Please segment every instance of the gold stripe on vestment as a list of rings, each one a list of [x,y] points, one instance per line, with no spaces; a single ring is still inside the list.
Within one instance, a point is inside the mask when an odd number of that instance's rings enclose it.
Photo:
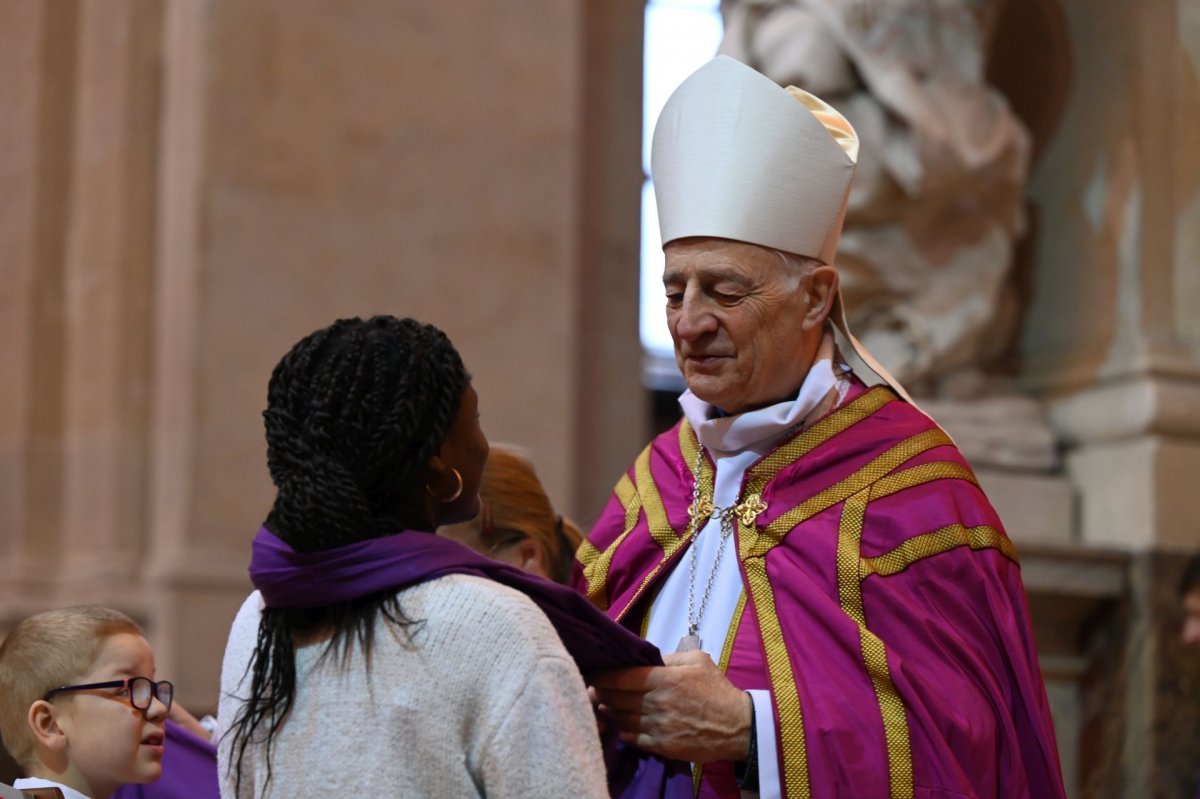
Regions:
[[[988,525],[982,525],[969,528],[961,524],[952,524],[933,532],[916,536],[903,542],[892,550],[878,556],[862,559],[859,567],[861,580],[873,574],[887,577],[900,573],[920,560],[950,551],[961,546],[968,546],[973,550],[995,549],[1015,563],[1019,563],[1018,553],[1011,540],[999,530]]]
[[[837,560],[839,597],[843,609],[858,625],[863,662],[877,698],[888,753],[889,771],[889,793],[892,799],[910,799],[915,792],[909,728],[904,703],[891,679],[886,644],[868,628],[862,593],[862,580],[871,573],[880,573],[875,567],[882,567],[896,574],[912,562],[906,556],[926,557],[969,542],[969,536],[961,525],[954,525],[932,534],[914,537],[879,559],[864,559],[861,554],[862,534],[868,503],[912,487],[942,479],[959,479],[978,485],[975,476],[964,464],[952,462],[933,462],[919,465],[881,477],[845,500],[839,525]],[[980,542],[999,543],[985,534],[978,537]]]
[[[630,476],[626,473],[621,475],[614,489],[614,493],[627,514],[631,505],[640,508],[640,499],[637,494],[637,491]]]
[[[755,606],[774,698],[779,716],[779,732],[781,741],[795,741],[795,746],[782,746],[783,780],[787,797],[811,798],[802,711],[790,658],[779,621],[773,593],[766,571],[764,558],[754,558],[743,562]]]
[[[872,486],[871,496],[874,501],[909,488],[939,480],[956,479],[968,482],[978,487],[977,479],[971,469],[964,464],[951,461],[935,461],[921,464],[886,476]]]
[[[670,550],[676,541],[676,537],[670,525],[662,498],[653,477],[651,467],[651,447],[647,447],[635,462],[635,471],[638,493],[645,513],[650,534],[652,538],[664,552]]]
[[[906,439],[872,460],[863,467],[776,518],[763,530],[750,527],[750,534],[757,533],[756,540],[749,548],[746,557],[756,557],[764,555],[780,542],[791,529],[819,513],[835,505],[882,478],[902,464],[925,451],[941,446],[952,445],[952,441],[941,429],[935,428]]]
[[[638,485],[645,502],[647,498],[647,490],[651,493],[656,504],[657,512],[661,515],[658,529],[649,514],[649,504],[647,508],[651,536],[663,550],[663,558],[646,575],[631,599],[617,616],[619,621],[630,607],[636,603],[646,589],[660,574],[666,562],[670,559],[694,537],[694,529],[690,534],[687,529],[677,532],[671,527],[659,492],[651,474],[648,459],[644,468],[635,468],[638,478]],[[679,426],[679,443],[681,455],[686,463],[694,463],[699,450],[699,443],[689,423],[684,419]],[[702,490],[707,490],[711,496],[713,477],[713,469],[707,458],[701,457],[699,475],[693,478],[699,481]],[[702,526],[698,521],[697,527]]]
[[[860,579],[861,541],[867,504],[873,499],[872,487],[867,487],[845,500],[840,519],[836,560],[837,565],[839,598],[843,609],[858,625],[860,644],[864,665],[873,685],[879,707],[888,755],[890,796],[894,799],[911,799],[914,795],[913,767],[908,724],[903,701],[890,677],[886,646],[867,626]]]
[[[842,433],[896,399],[889,388],[878,386],[866,392],[845,406],[821,420],[766,456],[747,471],[744,489],[744,496],[754,495],[761,497],[768,483],[784,468],[792,464],[817,447]],[[766,542],[759,543],[760,529],[754,525],[740,525],[739,548],[739,557],[743,560],[748,557],[764,555],[778,540],[767,547]]]
[[[584,565],[583,572],[586,584],[586,595],[593,604],[602,610],[607,610],[609,605],[607,594],[607,579],[613,558],[617,550],[636,524],[641,510],[641,498],[626,473],[618,482],[614,492],[625,509],[624,527],[622,533],[602,552],[596,556],[586,555],[589,559],[585,561],[582,556],[576,555]],[[648,456],[648,446],[639,457]],[[584,552],[581,545],[580,553]]]
[[[649,446],[639,458],[635,466],[638,492],[643,504],[651,537],[662,549],[663,555],[659,561],[646,575],[630,599],[618,613],[616,618],[619,622],[626,613],[640,598],[645,590],[658,576],[667,562],[691,538],[685,534],[676,534],[670,524],[661,495],[654,480],[650,467]],[[684,436],[683,423],[681,427],[680,437]]]
[[[614,488],[614,494],[624,510],[624,525],[623,530],[627,532],[632,527],[631,516],[635,522],[640,508],[640,501],[632,482],[627,474],[623,474]],[[585,538],[575,552],[575,559],[583,566],[585,576],[589,574],[588,568],[602,555],[602,551]]]
[[[908,438],[884,452],[847,477],[773,520],[764,531],[753,524],[739,523],[740,554],[758,612],[759,624],[780,720],[781,739],[795,745],[783,747],[784,777],[788,796],[811,796],[801,705],[765,565],[765,556],[794,526],[863,491],[912,458],[928,450],[953,443],[943,431],[935,428]],[[913,792],[911,749],[903,703],[891,680],[884,643],[866,628],[859,579],[861,529],[850,526],[850,541],[839,541],[839,587],[844,607],[857,612],[861,651],[879,703],[889,755],[889,773],[893,796],[911,796]],[[896,399],[889,389],[878,386],[806,430],[756,464],[748,472],[742,495],[760,495],[781,470],[864,419]],[[963,470],[916,469],[910,479],[962,475]],[[901,489],[903,479],[886,484],[886,494]]]
[[[585,575],[589,566],[601,555],[601,551],[588,540],[584,538],[581,542],[575,553],[575,558],[584,567]]]
[[[740,594],[732,619],[731,625],[727,634],[720,657],[718,665],[722,672],[726,672],[731,658],[735,639],[742,619],[747,602],[747,593],[743,590]]]
[[[774,698],[779,715],[779,738],[795,744],[781,747],[784,784],[788,797],[811,798],[802,709],[773,594],[766,572],[765,553],[783,538],[780,534],[768,545],[759,547],[760,531],[758,527],[738,518],[739,556],[744,565],[751,594],[754,600]],[[748,471],[742,496],[761,496],[766,485],[784,468],[895,400],[894,394],[888,388],[878,387],[867,392],[802,432],[757,463]]]
[[[601,610],[608,610],[609,600],[607,594],[607,579],[613,557],[617,549],[629,534],[627,529],[596,559],[584,569],[584,575],[586,586],[586,595],[590,602]]]
[[[767,455],[748,471],[746,493],[760,493],[768,481],[784,467],[796,461],[817,447],[867,418],[896,398],[889,388],[878,386],[861,395],[845,406],[805,429],[786,443]]]

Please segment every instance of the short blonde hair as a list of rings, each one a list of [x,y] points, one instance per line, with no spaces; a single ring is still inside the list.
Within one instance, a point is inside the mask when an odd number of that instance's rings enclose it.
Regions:
[[[581,530],[570,520],[556,513],[531,461],[516,447],[493,444],[484,472],[480,493],[482,512],[463,526],[480,541],[485,550],[492,550],[508,542],[514,533],[532,539],[540,544],[545,555],[545,567],[551,579],[565,584],[569,579],[575,552],[584,537]]]
[[[80,679],[89,671],[102,644],[107,638],[120,633],[144,634],[140,626],[125,614],[109,608],[97,606],[77,606],[43,612],[25,619],[10,632],[0,645],[0,739],[17,764],[26,767],[34,758],[34,742],[26,721],[30,706],[52,689]]]

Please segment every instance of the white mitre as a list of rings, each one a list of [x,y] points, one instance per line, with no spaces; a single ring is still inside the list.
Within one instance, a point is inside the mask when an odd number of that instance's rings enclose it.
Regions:
[[[765,76],[727,56],[718,56],[687,78],[667,100],[656,125],[652,148],[652,172],[663,244],[688,236],[711,236],[748,242],[816,259],[832,265],[845,213],[858,151],[858,137],[843,116],[818,98],[793,86],[785,90]]]
[[[663,246],[677,239],[698,236],[732,239],[808,257],[833,266],[858,154],[858,137],[849,122],[837,111],[817,97],[794,86],[784,87],[729,56],[717,56],[680,83],[663,107],[652,138],[651,167]],[[830,318],[866,365],[912,404],[905,389],[849,332],[839,290]]]

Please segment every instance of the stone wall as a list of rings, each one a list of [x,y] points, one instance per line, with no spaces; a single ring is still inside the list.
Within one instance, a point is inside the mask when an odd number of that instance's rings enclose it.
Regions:
[[[637,336],[641,6],[536,0],[518,4],[300,0],[61,0],[45,2],[0,2],[0,326],[0,629],[44,606],[87,601],[120,606],[147,624],[162,672],[178,681],[181,701],[199,710],[213,707],[225,631],[247,589],[248,543],[271,502],[260,417],[269,370],[295,339],[341,316],[386,313],[415,316],[443,327],[460,348],[480,395],[483,426],[490,438],[527,446],[560,508],[587,522],[646,439]]]

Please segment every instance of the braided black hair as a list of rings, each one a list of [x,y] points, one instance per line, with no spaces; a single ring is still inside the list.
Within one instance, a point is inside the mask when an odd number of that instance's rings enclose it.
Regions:
[[[265,419],[268,468],[278,493],[266,521],[267,528],[297,551],[320,551],[409,529],[433,530],[435,525],[409,499],[422,484],[424,466],[438,451],[456,415],[470,378],[450,340],[438,328],[411,320],[378,315],[369,319],[343,319],[302,339],[279,361],[270,378]],[[295,693],[295,636],[330,628],[334,631],[321,657],[337,652],[345,666],[354,648],[362,647],[369,667],[377,613],[401,628],[412,624],[400,608],[394,591],[386,591],[349,602],[313,609],[264,609],[258,633],[250,692],[231,727],[240,787],[244,754],[256,730],[264,723],[268,782],[272,741],[291,708]]]

